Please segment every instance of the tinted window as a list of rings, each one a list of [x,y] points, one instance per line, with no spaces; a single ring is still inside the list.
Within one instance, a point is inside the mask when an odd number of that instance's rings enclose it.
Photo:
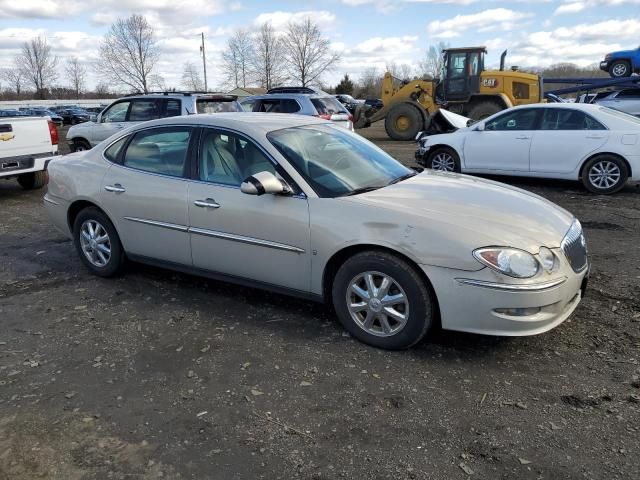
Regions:
[[[300,106],[295,100],[291,99],[283,99],[281,102],[281,109],[282,113],[295,113],[300,111]]]
[[[332,97],[321,97],[319,98],[312,98],[311,100],[319,115],[330,115],[336,113],[347,113],[347,112],[343,105],[336,99]]]
[[[101,121],[106,123],[115,122],[123,122],[125,121],[130,102],[126,101],[117,103],[110,107],[102,114]]]
[[[541,126],[541,130],[601,130],[606,128],[604,126],[591,117],[580,111],[567,109],[545,109]]]
[[[119,154],[129,137],[124,137],[113,144],[104,151],[104,156],[111,161],[116,162]]]
[[[129,121],[147,121],[160,118],[160,112],[159,114],[158,104],[155,99],[150,99],[148,100],[134,100],[132,103],[129,115]]]
[[[617,96],[617,98],[640,98],[640,89],[627,89],[620,91]]]
[[[124,156],[123,164],[128,167],[154,173],[178,177],[183,176],[184,169],[191,132],[189,127],[166,127],[146,130],[137,133],[128,146]]]
[[[260,105],[257,111],[261,112],[274,113],[282,113],[281,102],[278,98],[277,100],[261,100]]]
[[[167,100],[163,100],[165,114],[163,115],[166,117],[180,116],[182,114],[181,109],[181,104],[180,100],[174,99],[169,99]]]
[[[227,185],[238,186],[249,176],[262,171],[267,171],[276,174],[275,165],[251,141],[239,135],[227,132],[223,132],[207,128],[203,133],[200,146],[200,153],[199,176],[200,180]]]
[[[466,53],[455,53],[450,55],[450,61],[448,70],[448,74],[449,78],[461,77],[465,77],[466,57]]]
[[[540,109],[522,109],[506,113],[486,123],[485,128],[486,130],[497,131],[506,131],[529,130],[535,129],[536,121]]]
[[[530,95],[530,88],[529,84],[520,82],[513,82],[513,92],[514,98],[519,99],[528,99]]]
[[[471,53],[469,56],[470,63],[469,66],[469,72],[470,76],[476,76],[480,74],[480,54],[478,53]]]

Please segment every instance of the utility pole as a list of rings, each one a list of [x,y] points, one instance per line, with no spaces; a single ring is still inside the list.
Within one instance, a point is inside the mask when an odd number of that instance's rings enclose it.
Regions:
[[[200,49],[202,56],[204,75],[204,85],[205,91],[208,91],[207,80],[206,59],[205,53],[204,32],[202,32],[202,43]]]

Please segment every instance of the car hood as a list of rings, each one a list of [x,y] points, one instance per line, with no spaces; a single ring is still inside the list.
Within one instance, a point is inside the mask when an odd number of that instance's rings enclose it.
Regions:
[[[486,246],[509,246],[537,253],[540,246],[555,248],[559,247],[574,218],[571,213],[537,195],[496,182],[466,175],[428,171],[394,185],[363,194],[344,198],[358,203],[395,211],[393,218],[407,226],[417,227],[421,234],[440,239],[450,245],[458,244],[466,251]]]
[[[92,128],[96,125],[95,122],[90,121],[88,122],[82,123],[75,125],[71,126],[67,132],[66,138],[69,139],[73,138],[74,135],[79,135],[78,131],[79,132],[83,130]]]
[[[626,50],[611,52],[609,55],[614,58],[617,58],[637,55],[640,50],[640,49],[633,49],[631,50]]]

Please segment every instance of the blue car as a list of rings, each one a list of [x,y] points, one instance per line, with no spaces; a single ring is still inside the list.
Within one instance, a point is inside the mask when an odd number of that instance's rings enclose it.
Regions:
[[[608,72],[611,77],[615,78],[628,77],[632,75],[632,73],[640,73],[640,46],[636,49],[613,52],[606,55],[604,60],[600,64],[600,69]]]

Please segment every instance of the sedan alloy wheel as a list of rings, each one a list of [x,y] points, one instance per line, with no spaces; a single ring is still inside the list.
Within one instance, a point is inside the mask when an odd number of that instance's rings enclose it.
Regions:
[[[111,242],[107,231],[97,220],[87,220],[82,225],[80,232],[80,242],[83,253],[91,264],[101,268],[106,266],[109,262],[111,258]]]
[[[445,151],[443,151],[433,156],[431,164],[431,168],[434,170],[453,172],[455,171],[455,160],[451,154]]]

